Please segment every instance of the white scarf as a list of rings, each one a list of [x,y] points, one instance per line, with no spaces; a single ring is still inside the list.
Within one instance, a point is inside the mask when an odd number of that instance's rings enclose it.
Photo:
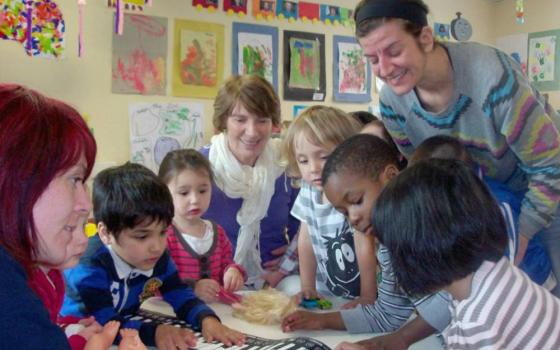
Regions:
[[[235,218],[240,226],[237,238],[237,243],[234,256],[234,261],[246,269],[248,277],[248,283],[252,284],[261,277],[263,270],[261,266],[260,247],[259,241],[260,237],[260,221],[266,216],[275,187],[275,181],[285,170],[279,163],[279,140],[270,139],[253,167],[241,164],[230,151],[225,133],[221,133],[212,137],[209,158],[212,165],[217,186],[230,198],[243,198],[243,203]]]

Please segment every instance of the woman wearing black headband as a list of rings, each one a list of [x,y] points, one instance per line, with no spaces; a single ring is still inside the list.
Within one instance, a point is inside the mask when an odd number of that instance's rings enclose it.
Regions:
[[[436,42],[427,20],[429,9],[422,0],[362,0],[355,8],[356,36],[372,66],[374,74],[386,83],[380,93],[380,109],[383,122],[402,153],[408,158],[421,142],[434,135],[444,134],[456,137],[466,146],[472,156],[481,166],[485,175],[505,184],[512,191],[524,196],[519,222],[519,231],[523,234],[517,256],[518,261],[523,258],[528,240],[538,232],[550,256],[554,274],[559,282],[560,256],[560,216],[558,212],[560,197],[560,118],[525,76],[517,63],[504,53],[494,48],[473,42],[466,43]],[[405,340],[417,340],[434,331],[428,314],[419,313],[422,317],[409,323],[396,333],[366,341],[366,346],[383,344],[388,348],[406,348]],[[373,307],[368,310],[355,310],[377,320],[386,316],[373,312],[381,309]],[[352,348],[354,344],[343,343],[341,349]],[[559,297],[559,286],[552,292]],[[356,315],[354,319],[363,319]]]

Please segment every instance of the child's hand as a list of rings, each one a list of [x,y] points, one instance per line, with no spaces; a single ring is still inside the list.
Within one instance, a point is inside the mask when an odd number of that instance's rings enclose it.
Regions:
[[[244,278],[242,272],[234,266],[230,266],[226,271],[223,278],[224,286],[225,291],[234,291],[238,290],[242,288],[244,283]]]
[[[220,289],[220,286],[218,282],[212,279],[202,279],[197,281],[195,285],[194,291],[197,297],[203,300],[204,302],[209,303],[215,302],[218,300],[217,295]]]
[[[209,343],[216,340],[222,343],[228,347],[234,345],[241,346],[245,341],[245,335],[237,331],[231,329],[223,325],[219,320],[212,316],[208,316],[203,319],[202,324],[202,334],[205,340]]]
[[[324,328],[322,320],[321,314],[314,313],[306,311],[295,311],[295,312],[285,317],[282,322],[281,327],[283,332],[291,332],[297,330],[320,330]]]
[[[187,350],[190,348],[196,348],[197,340],[194,334],[189,330],[182,328],[178,328],[168,325],[160,325],[156,327],[155,337],[155,341],[157,349],[162,350]]]
[[[363,345],[358,343],[345,342],[342,342],[335,347],[335,350],[365,350],[368,348]],[[379,349],[383,349],[385,348],[381,348]]]
[[[268,284],[268,285],[272,287],[276,287],[276,286],[285,276],[284,274],[277,270],[275,271],[269,271],[263,274],[262,277]]]
[[[315,299],[313,298],[321,299],[322,297],[315,289],[305,288],[304,289],[293,297],[297,305],[301,303],[303,299]]]
[[[89,317],[81,320],[77,323],[85,327],[80,331],[78,332],[78,336],[79,335],[85,339],[88,340],[95,334],[102,332],[103,328],[95,319],[92,315]]]
[[[354,308],[359,305],[365,305],[372,304],[376,301],[374,300],[376,299],[363,297],[359,297],[349,302],[348,302],[341,306],[341,309],[350,309]]]

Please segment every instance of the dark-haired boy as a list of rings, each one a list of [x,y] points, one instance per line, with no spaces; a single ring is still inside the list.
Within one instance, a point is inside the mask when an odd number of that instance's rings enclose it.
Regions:
[[[191,331],[167,325],[158,325],[131,319],[145,299],[159,294],[171,305],[178,317],[202,332],[207,340],[219,340],[227,345],[243,343],[243,335],[222,325],[213,311],[195,296],[194,292],[181,281],[177,271],[166,250],[166,230],[174,215],[172,198],[167,187],[153,172],[141,165],[128,163],[120,166],[107,169],[98,174],[94,181],[93,190],[94,216],[98,226],[98,234],[90,239],[87,250],[76,267],[65,271],[67,290],[61,314],[79,316],[93,315],[99,323],[104,324],[111,320],[121,321],[121,327],[137,329],[143,342],[147,345],[163,348],[184,349],[196,346],[196,338]]]

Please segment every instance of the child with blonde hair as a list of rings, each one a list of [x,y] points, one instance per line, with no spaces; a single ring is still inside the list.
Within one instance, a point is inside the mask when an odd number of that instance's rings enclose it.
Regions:
[[[321,173],[327,158],[338,144],[359,131],[360,127],[359,123],[345,113],[335,108],[322,106],[312,106],[304,111],[290,126],[283,142],[283,154],[287,161],[288,174],[301,179],[301,189],[290,213],[301,221],[298,240],[298,244],[301,284],[301,290],[296,299],[319,297],[320,294],[355,299],[342,307],[350,308],[362,303],[372,303],[376,297],[374,236],[352,231],[345,217],[334,208],[324,195],[321,179]]]
[[[216,301],[221,285],[225,290],[232,291],[240,289],[244,284],[245,271],[241,266],[233,262],[231,244],[223,228],[219,225],[209,220],[205,220],[200,217],[208,210],[211,196],[213,175],[209,161],[200,153],[192,149],[183,149],[170,152],[164,158],[159,170],[159,177],[168,187],[172,195],[174,207],[174,215],[173,220],[167,231],[167,239],[169,252],[176,265],[181,279],[193,288],[197,296],[206,302]]]

